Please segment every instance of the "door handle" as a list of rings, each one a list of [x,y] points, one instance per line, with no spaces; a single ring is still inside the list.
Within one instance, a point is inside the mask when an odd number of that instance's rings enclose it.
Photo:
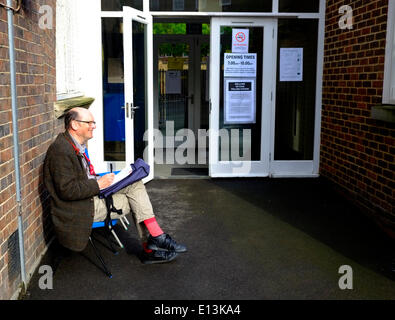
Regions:
[[[131,119],[134,119],[135,110],[139,109],[141,107],[137,106],[133,106],[133,103],[130,104],[130,109]]]
[[[126,118],[130,117],[129,116],[129,103],[126,103],[126,105],[121,107],[121,109],[126,109]]]

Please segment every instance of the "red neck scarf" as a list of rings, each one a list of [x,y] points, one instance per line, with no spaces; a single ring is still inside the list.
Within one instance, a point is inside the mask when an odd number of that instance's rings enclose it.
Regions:
[[[82,155],[84,156],[86,161],[89,168],[89,171],[91,175],[95,176],[96,174],[94,170],[94,168],[90,160],[86,154],[85,151]],[[75,146],[75,144],[66,137],[66,140],[70,143],[77,155],[79,155],[81,154],[79,149]]]

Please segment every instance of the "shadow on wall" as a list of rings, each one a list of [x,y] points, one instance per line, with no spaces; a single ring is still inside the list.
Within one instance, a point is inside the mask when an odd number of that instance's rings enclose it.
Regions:
[[[41,164],[40,169],[38,192],[39,193],[42,210],[43,236],[45,243],[48,246],[54,235],[54,230],[50,212],[50,196],[48,192],[45,187],[44,183],[43,164]]]

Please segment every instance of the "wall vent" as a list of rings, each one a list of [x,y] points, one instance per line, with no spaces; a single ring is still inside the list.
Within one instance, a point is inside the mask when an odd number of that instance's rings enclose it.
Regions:
[[[8,256],[9,263],[8,264],[8,273],[9,281],[11,282],[17,279],[17,277],[20,277],[20,254],[18,236],[18,229],[8,238],[7,242]]]

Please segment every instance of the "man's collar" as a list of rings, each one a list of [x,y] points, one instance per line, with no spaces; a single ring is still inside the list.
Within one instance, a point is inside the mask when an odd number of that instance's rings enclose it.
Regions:
[[[67,136],[69,136],[72,140],[72,141],[78,149],[79,150],[81,154],[85,153],[86,146],[85,144],[81,144],[76,140],[72,134],[69,134],[71,133],[67,131],[65,132]]]

